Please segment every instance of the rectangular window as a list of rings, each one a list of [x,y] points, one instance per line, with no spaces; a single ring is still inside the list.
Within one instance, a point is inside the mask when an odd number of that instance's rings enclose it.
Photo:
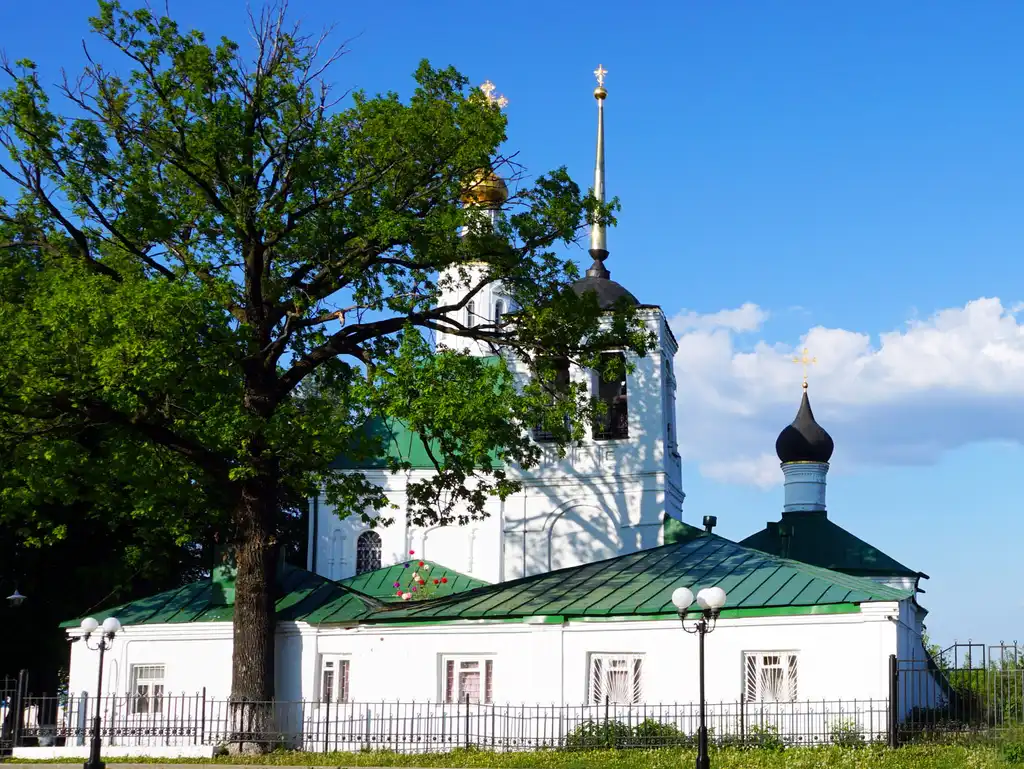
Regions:
[[[596,372],[596,379],[593,396],[602,411],[596,417],[593,434],[595,440],[611,440],[629,438],[627,377],[625,356],[620,352],[602,354],[602,363],[600,371]]]
[[[550,403],[554,404],[560,399],[564,399],[569,393],[571,384],[570,365],[568,359],[561,358],[544,361],[551,366],[551,370],[545,370],[544,379],[541,385],[545,388]],[[536,426],[533,431],[534,439],[539,442],[553,442],[556,438],[554,431],[557,427],[557,421],[554,426],[541,424]],[[567,432],[570,426],[567,417],[563,423],[563,429]],[[534,376],[540,376],[536,371]]]
[[[770,652],[744,652],[745,686],[745,699],[749,702],[794,702],[797,698],[797,654],[793,652],[770,651]]]
[[[638,654],[621,654],[593,653],[589,659],[589,700],[592,705],[610,704],[623,705],[640,704],[642,696],[642,670],[643,656]]]
[[[131,666],[130,712],[134,714],[158,714],[163,712],[163,705],[165,666],[161,664],[146,664]]]
[[[443,676],[444,702],[449,703],[460,703],[468,701],[475,704],[489,704],[493,702],[493,659],[482,657],[444,657],[443,662]]]
[[[350,660],[344,657],[322,656],[319,686],[319,698],[320,702],[345,703],[349,702],[349,680]]]

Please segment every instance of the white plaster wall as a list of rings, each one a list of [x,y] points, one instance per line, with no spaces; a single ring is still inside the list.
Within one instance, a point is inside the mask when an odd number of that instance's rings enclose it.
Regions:
[[[433,626],[341,627],[285,623],[278,629],[278,700],[312,699],[315,694],[319,654],[351,655],[350,688],[352,701],[436,700],[440,698],[442,655],[494,655],[494,697],[496,702],[582,704],[586,698],[587,659],[592,652],[644,654],[644,702],[694,702],[697,692],[697,640],[681,630],[677,620],[574,622],[566,624],[464,623]],[[894,603],[865,604],[861,613],[754,618],[722,620],[707,640],[708,700],[730,702],[739,700],[743,679],[742,660],[744,651],[796,651],[799,655],[798,700],[820,700],[886,698],[888,691],[888,656],[898,651],[899,605]],[[127,694],[132,664],[165,664],[167,693],[206,691],[209,698],[227,697],[230,691],[231,647],[229,623],[199,623],[187,625],[155,625],[124,629],[108,656],[104,693]],[[97,655],[74,643],[71,664],[71,691],[94,691]]]
[[[553,446],[544,446],[541,463],[527,472],[510,467],[510,473],[521,480],[524,489],[506,500],[491,499],[485,519],[468,525],[423,530],[408,526],[405,518],[407,484],[431,473],[423,469],[399,474],[368,470],[368,479],[384,488],[395,509],[387,514],[395,522],[377,530],[382,539],[382,565],[403,561],[411,548],[420,556],[492,583],[612,557],[663,544],[661,524],[665,512],[679,518],[684,495],[681,488],[681,461],[669,428],[675,414],[675,381],[671,363],[677,346],[659,308],[645,308],[640,313],[660,342],[651,355],[631,361],[636,365],[628,378],[630,438],[603,442],[587,437],[559,460]],[[318,522],[308,567],[333,580],[355,575],[357,536],[368,527],[357,516],[341,521],[321,497],[315,506]],[[578,381],[590,381],[591,373],[576,368],[570,374]],[[524,367],[518,367],[518,376],[529,376]]]

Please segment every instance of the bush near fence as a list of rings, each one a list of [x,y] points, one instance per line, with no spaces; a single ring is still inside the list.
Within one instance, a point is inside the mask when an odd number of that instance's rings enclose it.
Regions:
[[[320,754],[281,752],[244,757],[245,764],[300,767],[323,766],[354,767],[458,767],[462,769],[678,769],[693,766],[696,754],[693,749],[545,751],[529,753],[500,753],[460,748],[447,753],[405,754],[383,751]],[[967,746],[909,746],[893,750],[879,746],[857,748],[827,747],[772,750],[713,748],[711,755],[714,769],[873,769],[1004,769],[1012,764],[1008,750],[986,745]],[[186,764],[238,764],[236,755],[211,759],[106,758],[111,768],[123,763]],[[81,758],[48,763],[81,764]],[[1020,755],[1024,755],[1024,743],[1019,743]]]

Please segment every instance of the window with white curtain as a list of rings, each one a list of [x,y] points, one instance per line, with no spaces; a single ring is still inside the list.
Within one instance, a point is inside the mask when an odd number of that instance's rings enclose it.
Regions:
[[[630,654],[592,653],[589,658],[589,701],[593,706],[607,703],[619,705],[640,704],[642,696],[642,678],[643,656],[639,654]]]
[[[350,660],[346,657],[322,655],[319,682],[319,702],[340,703],[345,703],[349,701],[349,680]]]
[[[163,704],[165,668],[164,664],[137,664],[131,666],[130,711],[134,714],[158,714],[163,712]]]
[[[744,652],[745,686],[745,701],[750,702],[794,702],[797,698],[797,653],[788,651],[769,651],[765,652]]]
[[[444,656],[442,660],[442,685],[444,702],[449,703],[469,702],[475,704],[490,704],[493,700],[493,659],[488,657],[466,656]]]

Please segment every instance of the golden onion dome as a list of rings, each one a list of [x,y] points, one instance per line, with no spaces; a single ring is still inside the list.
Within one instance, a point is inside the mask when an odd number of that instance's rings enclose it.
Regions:
[[[507,187],[503,180],[491,170],[481,168],[470,177],[467,188],[463,190],[461,198],[464,204],[488,207],[495,207],[504,204],[508,197]]]

